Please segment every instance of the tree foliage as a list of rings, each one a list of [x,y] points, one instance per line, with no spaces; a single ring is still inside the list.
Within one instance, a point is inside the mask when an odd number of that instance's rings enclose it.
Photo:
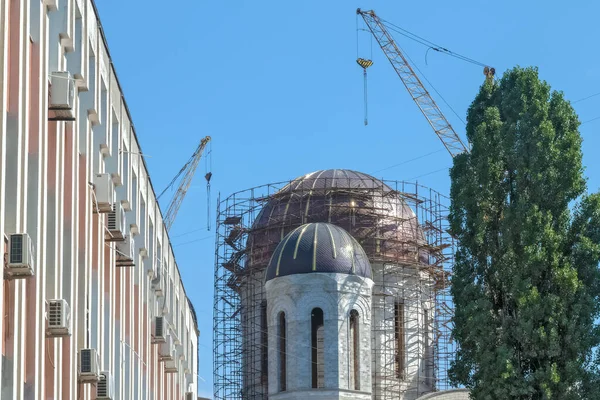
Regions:
[[[600,399],[597,362],[594,350],[600,342],[600,331],[596,322],[600,309],[600,194],[586,195],[586,182],[583,176],[581,141],[578,117],[561,92],[551,91],[549,84],[539,80],[537,68],[517,68],[505,73],[498,83],[485,83],[468,111],[467,136],[472,145],[472,152],[455,157],[452,174],[450,222],[452,231],[459,241],[452,283],[452,292],[455,303],[454,335],[460,347],[450,372],[453,382],[470,388],[473,399]]]

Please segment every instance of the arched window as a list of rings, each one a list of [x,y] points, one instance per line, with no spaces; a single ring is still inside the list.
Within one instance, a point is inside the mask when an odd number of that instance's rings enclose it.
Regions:
[[[394,309],[395,341],[395,361],[396,377],[399,379],[404,379],[405,375],[405,360],[406,356],[405,343],[405,331],[404,302],[400,300],[396,300]]]
[[[350,382],[349,389],[360,390],[360,362],[359,339],[359,313],[355,310],[350,311],[349,324],[349,354]]]
[[[433,349],[431,345],[431,331],[430,327],[431,323],[431,318],[429,309],[425,308],[424,309],[423,321],[424,327],[423,331],[424,335],[424,365],[425,385],[431,386],[434,379],[434,360]]]
[[[279,368],[279,391],[286,391],[286,318],[284,312],[279,312],[278,337]]]
[[[261,303],[261,382],[268,388],[268,334],[267,311],[267,303],[265,299]]]
[[[312,388],[324,388],[324,376],[325,372],[324,363],[324,317],[322,309],[316,308],[311,311],[311,350],[312,372]]]

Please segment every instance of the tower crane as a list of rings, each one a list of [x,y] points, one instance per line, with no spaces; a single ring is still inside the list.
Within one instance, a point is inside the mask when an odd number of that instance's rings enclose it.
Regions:
[[[411,96],[441,141],[452,157],[465,152],[469,152],[468,148],[459,137],[415,72],[379,17],[372,10],[364,11],[359,8],[356,13],[361,16],[384,53]],[[493,79],[495,71],[493,68],[485,67],[484,72],[487,79]],[[360,58],[356,62],[364,69],[366,74],[365,60]]]
[[[211,139],[211,136],[205,136],[202,140],[190,158],[164,190],[159,194],[158,199],[170,188],[172,188],[179,177],[183,175],[183,177],[169,204],[166,212],[164,216],[164,224],[167,230],[170,231],[183,200],[189,188],[198,165],[206,146]],[[207,182],[207,186],[210,190],[210,180],[212,176],[212,172],[208,172],[205,176]]]

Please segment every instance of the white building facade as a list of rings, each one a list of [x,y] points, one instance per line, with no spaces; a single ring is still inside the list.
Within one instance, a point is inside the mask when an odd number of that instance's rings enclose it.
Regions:
[[[196,399],[198,333],[195,312],[186,295],[128,109],[121,92],[93,2],[89,0],[0,0],[0,200],[0,253],[4,255],[4,279],[0,289],[0,341],[2,349],[0,399]]]
[[[326,400],[371,400],[371,295],[373,284],[371,266],[363,249],[346,231],[332,224],[322,223],[313,223],[300,226],[285,237],[275,252],[267,269],[266,276],[267,314],[268,318],[269,398],[276,400],[301,400],[305,399]]]

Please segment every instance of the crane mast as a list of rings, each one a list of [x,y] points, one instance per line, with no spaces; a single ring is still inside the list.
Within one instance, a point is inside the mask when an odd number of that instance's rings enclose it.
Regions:
[[[441,141],[452,157],[462,153],[469,151],[443,114],[425,87],[420,80],[384,25],[374,11],[363,11],[359,8],[356,13],[361,16],[411,96]]]
[[[211,139],[210,135],[202,139],[199,145],[191,157],[171,182],[158,197],[159,199],[166,191],[166,190],[173,186],[176,180],[182,175],[184,175],[172,199],[164,216],[164,224],[167,230],[170,231],[185,196],[188,190],[202,155],[206,146]],[[209,181],[211,173],[206,176],[207,181]]]

